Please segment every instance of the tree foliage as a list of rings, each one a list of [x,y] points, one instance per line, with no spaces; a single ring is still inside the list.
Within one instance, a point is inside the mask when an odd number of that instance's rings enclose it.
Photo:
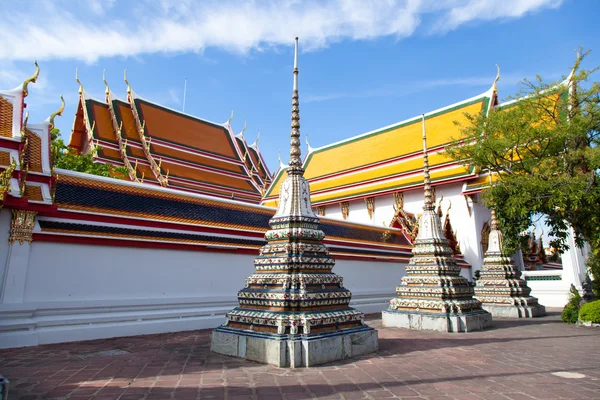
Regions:
[[[93,151],[87,154],[79,154],[65,144],[61,136],[59,129],[53,128],[51,132],[52,139],[51,146],[51,154],[54,167],[64,169],[108,177],[121,178],[127,177],[127,171],[126,167],[119,167],[108,164],[94,162],[93,157]]]
[[[487,205],[495,208],[502,225],[505,240],[504,249],[508,254],[519,248],[519,234],[531,226],[536,215],[544,214],[553,240],[550,245],[564,251],[570,227],[574,229],[576,242],[580,247],[586,240],[591,246],[593,255],[600,251],[600,147],[600,86],[598,82],[591,82],[591,76],[599,69],[585,70],[580,66],[588,52],[577,57],[571,81],[574,86],[554,83],[546,84],[539,75],[536,80],[522,82],[522,90],[514,97],[514,101],[502,107],[496,107],[487,115],[467,115],[467,125],[461,126],[461,136],[448,151],[451,156],[484,171],[488,170],[498,174],[498,181],[484,193],[484,200]]]

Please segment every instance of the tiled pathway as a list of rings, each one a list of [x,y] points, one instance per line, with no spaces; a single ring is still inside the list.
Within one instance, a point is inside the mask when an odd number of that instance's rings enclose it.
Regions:
[[[387,328],[382,328],[379,319],[371,318],[367,322],[379,330],[379,352],[358,359],[307,369],[280,369],[213,354],[209,351],[210,330],[133,337],[5,350],[0,350],[0,373],[10,380],[9,399],[92,399],[96,400],[181,399],[301,399],[316,398],[339,399],[385,398],[456,399],[600,399],[600,328],[586,328],[563,324],[556,312],[547,317],[533,320],[495,320],[493,329],[465,334],[448,334]]]

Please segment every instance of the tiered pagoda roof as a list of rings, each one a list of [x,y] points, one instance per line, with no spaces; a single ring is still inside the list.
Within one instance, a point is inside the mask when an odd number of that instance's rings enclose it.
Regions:
[[[80,97],[69,146],[77,151],[84,153],[95,151],[95,161],[121,166],[127,166],[130,180],[175,188],[181,190],[255,203],[259,203],[262,193],[271,185],[271,176],[256,144],[247,146],[242,135],[234,136],[229,120],[222,124],[212,122],[170,109],[142,98],[133,91],[125,76],[127,87],[127,100],[115,98],[106,81],[106,97],[104,101],[93,99],[86,95],[80,83]]]

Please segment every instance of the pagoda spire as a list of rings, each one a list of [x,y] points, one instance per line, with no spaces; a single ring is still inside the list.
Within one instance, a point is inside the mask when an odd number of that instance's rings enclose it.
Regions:
[[[434,210],[435,206],[433,200],[433,194],[430,177],[428,157],[427,148],[427,143],[425,123],[425,114],[422,114],[422,126],[423,148],[424,177],[424,210]]]
[[[295,53],[294,58],[293,81],[292,112],[291,120],[292,120],[290,137],[290,151],[289,166],[287,170],[288,175],[298,175],[303,176],[304,171],[302,167],[301,153],[300,144],[301,146],[300,137],[300,126],[298,84],[298,75],[299,71],[298,66],[298,36],[295,39]]]

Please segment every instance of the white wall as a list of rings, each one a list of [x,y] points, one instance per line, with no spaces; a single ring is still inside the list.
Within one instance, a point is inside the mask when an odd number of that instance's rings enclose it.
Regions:
[[[436,186],[436,208],[441,203],[444,219],[450,205],[450,221],[455,232],[465,259],[472,267],[470,271],[465,269],[461,273],[470,280],[474,271],[481,268],[484,250],[481,249],[481,231],[485,222],[490,220],[490,211],[480,203],[474,203],[470,214],[467,202],[462,194],[463,183],[451,183]],[[369,218],[365,201],[361,199],[350,202],[350,212],[347,221],[371,224],[378,226],[389,226],[390,222],[394,216],[394,198],[392,194],[375,197],[375,209],[373,218]],[[404,210],[416,215],[421,215],[424,201],[422,188],[403,192],[404,200]],[[326,216],[333,218],[342,219],[342,215],[339,204],[326,206]]]
[[[33,242],[29,251],[22,301],[0,303],[0,348],[14,347],[111,337],[211,328],[221,325],[224,321],[225,313],[237,305],[237,292],[244,287],[245,278],[254,272],[253,255],[140,248],[99,246],[42,242]],[[334,271],[344,277],[344,285],[353,292],[352,306],[366,313],[379,312],[387,307],[404,272],[404,267],[398,263],[367,261],[337,260]],[[8,243],[6,237],[0,243]]]

